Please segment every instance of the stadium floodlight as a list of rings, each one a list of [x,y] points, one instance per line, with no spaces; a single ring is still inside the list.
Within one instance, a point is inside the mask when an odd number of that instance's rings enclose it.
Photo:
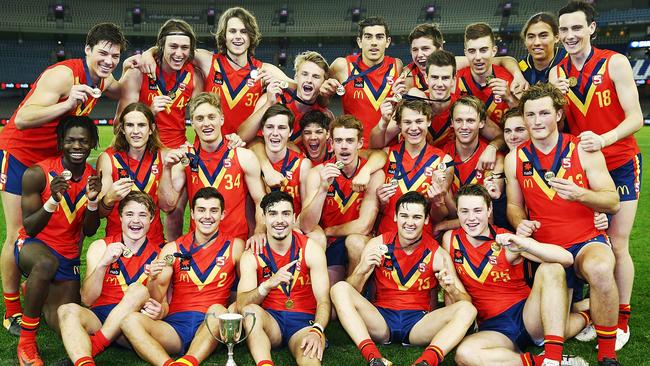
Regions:
[[[281,8],[278,14],[279,16],[279,22],[283,24],[286,24],[288,19],[288,13],[289,15],[288,9],[284,8]]]
[[[360,21],[361,15],[361,9],[357,7],[356,7],[351,10],[351,20],[356,23]]]
[[[140,7],[134,7],[132,11],[132,18],[133,24],[140,24],[142,20],[142,11]]]
[[[207,18],[207,24],[210,26],[215,26],[216,20],[216,13],[214,8],[209,8],[207,11],[207,15],[206,20]]]
[[[425,15],[426,13],[425,19],[428,21],[432,21],[434,17],[436,12],[436,8],[435,5],[431,4],[432,5],[428,5],[425,9]]]
[[[54,15],[56,20],[62,20],[64,19],[64,15],[65,9],[63,4],[56,4],[53,9],[54,11]]]
[[[513,6],[513,3],[511,2],[504,2],[502,6],[502,16],[505,17],[509,17],[511,14]]]

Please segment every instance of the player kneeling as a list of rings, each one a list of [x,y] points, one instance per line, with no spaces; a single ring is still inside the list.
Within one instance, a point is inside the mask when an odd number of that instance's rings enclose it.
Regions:
[[[369,241],[362,254],[361,261],[352,274],[345,282],[338,282],[331,290],[332,299],[342,325],[360,350],[369,365],[378,366],[393,365],[390,361],[383,359],[373,341],[382,343],[399,342],[403,344],[427,345],[426,351],[413,363],[418,366],[435,366],[441,364],[444,356],[460,342],[475,319],[476,309],[469,303],[470,299],[456,275],[450,257],[429,234],[422,232],[428,220],[429,204],[423,196],[416,192],[408,192],[398,199],[396,206],[397,231],[390,231]],[[450,305],[430,312],[431,295],[437,288],[438,280],[447,293]],[[371,303],[361,293],[365,284],[373,273],[377,299]]]
[[[255,314],[257,322],[247,339],[248,346],[257,366],[270,366],[274,364],[271,358],[271,348],[283,345],[288,345],[298,365],[321,365],[325,342],[324,330],[329,320],[331,306],[328,292],[329,284],[325,253],[319,245],[299,232],[293,231],[295,224],[295,217],[292,197],[287,192],[273,191],[265,196],[261,202],[266,228],[266,242],[261,255],[248,251],[243,254],[240,266],[240,278],[237,297],[237,307],[243,314],[250,312]]]
[[[503,229],[491,226],[488,221],[492,211],[491,199],[486,189],[480,185],[470,184],[460,188],[457,197],[458,216],[461,228],[445,232],[443,236],[443,246],[452,256],[454,265],[460,279],[470,295],[478,313],[477,319],[479,332],[466,337],[457,349],[455,360],[458,365],[540,365],[544,366],[559,365],[587,365],[581,358],[562,355],[565,330],[569,306],[568,293],[563,266],[572,266],[573,259],[570,253],[557,245],[540,243],[533,239],[514,235]],[[523,258],[542,263],[536,273],[532,289],[525,283]],[[544,355],[534,356],[530,353],[521,353],[527,345],[544,345]]]
[[[202,326],[206,312],[213,312],[217,315],[227,312],[228,299],[236,276],[235,269],[243,250],[243,241],[219,231],[220,222],[225,214],[224,197],[213,187],[205,187],[198,190],[191,202],[191,216],[195,229],[164,246],[158,258],[151,263],[149,275],[148,289],[152,298],[159,302],[163,302],[171,285],[173,292],[168,308],[156,317],[140,312],[130,313],[121,323],[122,331],[140,357],[149,363],[155,365],[198,365],[200,361],[208,357],[214,346],[210,341],[209,330]],[[170,358],[169,354],[186,355],[175,361]]]
[[[65,304],[57,308],[62,338],[70,360],[76,365],[90,366],[95,364],[93,358],[107,347],[115,340],[123,347],[129,344],[121,337],[119,323],[127,315],[143,308],[152,319],[161,313],[161,304],[149,297],[149,293],[143,284],[147,278],[147,272],[150,262],[154,260],[160,251],[159,243],[148,242],[147,235],[156,210],[155,202],[148,194],[140,192],[130,192],[119,204],[118,211],[121,222],[121,232],[96,241],[91,244],[86,254],[87,269],[81,290],[82,301],[92,307],[88,309],[74,303]]]

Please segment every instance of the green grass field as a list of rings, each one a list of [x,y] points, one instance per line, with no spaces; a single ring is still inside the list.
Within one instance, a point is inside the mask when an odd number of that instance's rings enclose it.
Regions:
[[[645,275],[650,269],[650,253],[643,249],[642,238],[650,236],[650,228],[644,224],[650,222],[650,208],[648,204],[648,194],[644,193],[641,198],[635,225],[631,240],[631,251],[636,267],[636,280],[632,306],[633,312],[631,323],[632,335],[629,343],[619,354],[619,359],[623,365],[650,365],[645,353],[650,342],[650,305],[647,301],[650,296],[650,283]],[[338,322],[333,322],[328,327],[326,333],[329,340],[329,348],[325,353],[323,365],[360,365],[365,364],[357,349]],[[58,336],[44,324],[38,334],[39,345],[42,357],[46,365],[66,357],[63,345]],[[113,347],[97,357],[96,361],[100,364],[112,365],[117,364],[125,366],[145,364],[133,352]],[[419,356],[422,351],[419,347],[403,347],[399,345],[379,347],[383,354],[397,365],[408,365]],[[15,350],[18,339],[11,336],[6,332],[0,330],[0,365],[17,365]],[[594,366],[596,362],[595,341],[590,343],[581,343],[571,339],[565,346],[565,352],[580,355]],[[650,156],[650,128],[644,128],[636,135],[645,156]],[[239,365],[255,365],[245,346],[241,345],[235,349],[235,357]],[[295,364],[287,350],[279,350],[272,353],[276,365],[290,365]],[[203,364],[210,365],[224,365],[226,360],[224,348],[220,348]],[[112,139],[112,130],[108,127],[101,127],[100,132],[102,149],[106,147]],[[650,183],[648,172],[644,169],[644,186],[647,192]],[[86,245],[96,238],[103,237],[103,227],[96,236],[86,240]],[[453,355],[446,358],[444,365],[453,365]],[[1,303],[0,308],[4,312],[4,303]],[[99,154],[98,150],[93,156],[94,159]],[[1,219],[0,226],[5,222]]]

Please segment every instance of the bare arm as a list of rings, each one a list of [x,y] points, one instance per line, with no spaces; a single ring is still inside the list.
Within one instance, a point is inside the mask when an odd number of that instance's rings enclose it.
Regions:
[[[471,297],[466,291],[462,283],[458,277],[454,266],[448,251],[442,248],[438,248],[435,253],[433,264],[434,271],[437,273],[437,277],[441,283],[440,284],[445,290],[447,297],[454,303],[463,300],[471,302]]]
[[[541,263],[543,262],[560,264],[564,267],[570,267],[573,263],[573,256],[567,250],[556,244],[551,244],[541,243],[529,237],[525,237],[509,233],[497,234],[496,241],[507,250],[506,255],[510,263],[514,263],[518,261],[519,257],[523,257],[535,262]]]
[[[638,91],[628,59],[622,55],[617,55],[612,57],[608,66],[608,70],[615,86],[619,102],[625,113],[625,119],[619,123],[617,127],[601,136],[605,141],[607,147],[617,141],[635,133],[643,127],[643,115],[640,107]]]
[[[382,242],[382,236],[371,238],[368,242],[363,250],[360,261],[350,276],[345,280],[360,293],[363,292],[363,289],[366,283],[374,271],[375,267],[380,265],[384,253],[378,247]]]
[[[239,265],[239,270],[240,274],[238,287],[237,290],[237,297],[236,306],[239,311],[249,304],[261,304],[266,296],[262,296],[258,290],[257,275],[256,271],[257,267],[257,260],[251,250],[243,252]]]
[[[35,237],[47,225],[52,214],[44,209],[41,199],[41,192],[46,188],[45,174],[39,166],[33,166],[25,171],[22,181],[23,194],[21,200],[23,226],[28,236]]]
[[[246,143],[250,143],[257,135],[257,132],[262,128],[262,118],[264,114],[272,105],[276,104],[276,98],[269,98],[268,92],[260,97],[255,106],[254,111],[238,128],[237,133]]]
[[[504,164],[504,169],[506,176],[507,183],[506,187],[507,201],[507,214],[508,220],[513,227],[517,228],[522,221],[529,219],[525,209],[525,204],[523,194],[516,175],[516,156],[517,150],[513,150],[506,156]]]
[[[315,322],[326,328],[329,321],[331,310],[331,305],[329,293],[330,287],[326,259],[325,254],[321,247],[309,238],[306,248],[306,262],[310,270],[310,276],[312,284],[312,288],[316,301],[317,305],[315,317]]]
[[[261,177],[261,170],[259,162],[254,153],[247,149],[241,148],[237,148],[238,157],[240,161],[244,161],[247,163],[242,165],[245,174],[244,178],[250,195],[255,205],[255,218],[256,220],[255,233],[259,233],[264,232],[264,222],[263,213],[260,205],[261,201],[265,194],[264,184]]]
[[[166,212],[170,212],[174,209],[182,191],[185,185],[186,179],[184,167],[179,163],[184,153],[179,150],[170,150],[165,153],[162,173],[158,189],[159,203],[160,209]]]
[[[131,68],[125,72],[120,80],[121,88],[121,96],[119,100],[116,112],[114,128],[116,130],[119,126],[117,123],[122,112],[129,104],[139,101],[141,82],[142,84],[142,74],[139,70]],[[149,104],[147,100],[145,103]]]
[[[307,180],[306,194],[303,201],[303,209],[299,216],[300,228],[304,233],[311,233],[320,221],[323,208],[325,203],[327,190],[331,182],[321,181],[321,177],[320,172],[323,166],[316,166],[310,170]]]
[[[152,268],[148,279],[147,285],[150,295],[150,297],[161,303],[165,301],[173,273],[173,266],[166,265],[164,259],[166,255],[172,255],[176,250],[176,246],[175,242],[170,242],[165,245],[156,259],[151,263],[150,268]],[[163,268],[160,272],[154,271],[154,267]]]
[[[81,288],[81,300],[85,305],[90,306],[95,302],[100,295],[102,290],[104,278],[108,264],[103,262],[101,260],[106,249],[106,244],[102,238],[92,243],[89,247],[86,254],[86,273]]]

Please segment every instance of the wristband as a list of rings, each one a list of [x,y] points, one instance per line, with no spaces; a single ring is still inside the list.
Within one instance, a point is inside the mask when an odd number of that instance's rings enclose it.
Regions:
[[[317,334],[320,338],[324,338],[324,334],[321,331],[321,330],[315,327],[312,327],[309,331],[309,333],[313,333]]]
[[[260,284],[257,289],[258,289],[258,292],[261,296],[266,297],[269,293],[270,291],[268,289],[264,288],[262,284]]]
[[[53,213],[58,208],[59,204],[58,200],[57,202],[52,196],[43,204],[43,208],[46,212]]]
[[[95,200],[88,200],[87,209],[89,211],[93,211],[93,212],[98,210],[99,200],[96,196]]]
[[[322,333],[324,333],[324,329],[323,326],[316,322],[314,322],[312,326],[312,327],[317,329]]]
[[[110,205],[106,204],[104,198],[107,196],[103,196],[101,200],[99,200],[99,203],[105,210],[109,211],[113,209],[115,205],[115,203],[114,203]]]

